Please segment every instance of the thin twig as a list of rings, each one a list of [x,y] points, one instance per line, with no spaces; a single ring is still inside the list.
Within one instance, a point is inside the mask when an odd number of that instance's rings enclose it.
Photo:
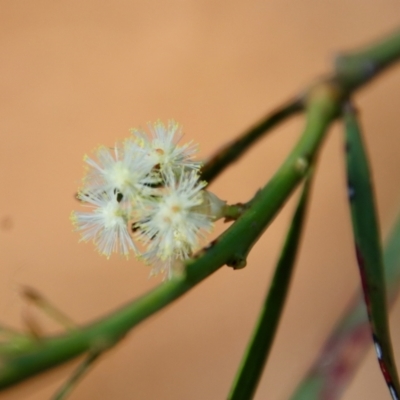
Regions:
[[[304,100],[302,95],[285,103],[270,113],[263,119],[234,140],[225,145],[212,156],[204,165],[201,172],[201,178],[210,183],[224,170],[230,165],[241,157],[245,152],[268,132],[270,131],[280,123],[292,116],[296,115],[304,109]]]
[[[99,357],[103,353],[97,352],[91,352],[87,357],[78,367],[71,376],[59,390],[52,398],[52,400],[65,400],[72,391],[77,385],[80,381],[90,370],[94,363]]]
[[[72,330],[77,328],[76,324],[63,312],[48,300],[38,291],[30,287],[26,286],[22,288],[22,294],[24,298],[37,307],[43,312],[55,321],[68,330]]]

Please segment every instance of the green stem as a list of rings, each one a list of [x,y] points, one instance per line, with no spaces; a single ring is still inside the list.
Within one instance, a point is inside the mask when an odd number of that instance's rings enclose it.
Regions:
[[[240,366],[228,399],[231,400],[245,400],[252,399],[253,397],[267,360],[283,310],[290,283],[293,270],[303,229],[312,178],[311,176],[306,180],[302,194],[292,220],[288,234],[277,265],[273,279],[252,337]]]
[[[400,30],[396,30],[393,34],[374,44],[355,52],[339,56],[336,61],[336,78],[340,83],[341,86],[345,91],[350,92],[369,82],[373,76],[392,65],[399,60],[400,36]]]
[[[267,132],[288,118],[302,111],[303,107],[303,103],[301,98],[297,98],[289,101],[267,115],[266,117],[249,129],[236,139],[230,143],[226,145],[207,161],[201,172],[201,178],[209,183],[210,183],[225,169],[234,162],[262,137]]]

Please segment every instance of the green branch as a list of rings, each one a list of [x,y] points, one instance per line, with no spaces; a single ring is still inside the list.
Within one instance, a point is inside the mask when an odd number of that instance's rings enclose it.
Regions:
[[[393,34],[377,43],[357,51],[339,56],[336,61],[336,77],[342,88],[349,93],[361,86],[367,83],[375,76],[391,65],[399,59],[398,50],[400,46],[400,30],[396,30]]]
[[[273,343],[288,292],[303,230],[305,218],[308,206],[308,201],[311,187],[312,171],[310,171],[310,175],[306,180],[300,199],[292,220],[273,278],[250,342],[240,366],[228,398],[230,400],[245,400],[253,397],[265,366],[266,361]]]
[[[227,144],[209,159],[202,169],[201,174],[202,179],[210,183],[226,168],[243,154],[262,137],[269,131],[285,120],[303,110],[303,99],[300,96],[284,104],[269,114],[262,120],[254,126],[250,128],[243,134],[230,143]]]

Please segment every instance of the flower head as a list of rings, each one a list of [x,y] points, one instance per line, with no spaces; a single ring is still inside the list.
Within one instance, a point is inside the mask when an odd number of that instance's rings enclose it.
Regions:
[[[96,150],[97,162],[85,155],[84,161],[89,165],[84,182],[84,187],[94,191],[106,191],[114,190],[132,200],[139,198],[143,191],[147,190],[148,186],[157,181],[152,171],[153,166],[148,159],[144,157],[143,150],[132,140],[124,140],[122,147],[114,146],[114,156],[108,147],[102,146]]]
[[[132,130],[132,134],[136,137],[136,142],[142,147],[151,163],[159,169],[162,173],[169,169],[176,171],[182,168],[197,170],[201,167],[201,163],[193,160],[194,155],[198,152],[198,147],[192,141],[182,145],[178,144],[182,137],[181,126],[176,122],[170,119],[166,127],[160,120],[148,125],[152,136],[148,137],[145,132],[135,129]]]
[[[89,192],[85,193],[81,191],[77,196],[90,207],[90,212],[80,212],[74,211],[71,215],[71,219],[77,231],[81,232],[83,242],[92,240],[97,247],[100,253],[108,257],[114,252],[128,256],[130,249],[137,253],[137,249],[128,231],[128,225],[129,215],[126,209],[126,203],[118,201],[117,195],[114,191],[100,192]]]
[[[175,261],[188,259],[204,237],[213,227],[213,220],[211,216],[202,212],[200,207],[204,201],[203,190],[206,183],[200,182],[196,171],[181,173],[178,177],[170,170],[165,176],[165,184],[159,196],[150,198],[142,204],[141,219],[135,224],[138,228],[137,237],[147,246],[147,250],[142,256],[148,263],[159,264],[158,260],[164,262],[167,270]]]
[[[193,159],[198,147],[191,142],[179,145],[182,135],[180,126],[171,119],[166,126],[159,121],[149,125],[151,136],[140,130],[133,130],[133,137],[115,145],[113,149],[102,146],[98,148],[94,159],[85,156],[87,171],[78,197],[90,209],[86,212],[73,212],[71,218],[76,229],[81,235],[84,241],[92,240],[100,252],[108,257],[114,252],[126,255],[132,250],[140,259],[153,266],[152,273],[165,272],[169,278],[177,271],[177,266],[190,257],[197,250],[205,236],[213,228],[213,222],[222,216],[225,203],[205,190],[206,182],[200,181],[198,173],[201,163]],[[133,233],[128,228],[128,224],[133,221]]]

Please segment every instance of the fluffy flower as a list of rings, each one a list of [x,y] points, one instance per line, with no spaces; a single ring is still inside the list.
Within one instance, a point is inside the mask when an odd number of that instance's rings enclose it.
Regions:
[[[136,223],[138,239],[147,246],[147,251],[143,255],[144,260],[152,264],[158,265],[162,264],[165,266],[156,268],[171,273],[171,268],[176,261],[188,259],[199,245],[201,240],[213,227],[213,217],[203,212],[201,206],[204,200],[203,189],[206,184],[205,182],[199,182],[197,171],[183,172],[177,177],[171,170],[165,176],[165,184],[159,196],[153,197],[144,202],[141,212],[141,219]]]
[[[124,140],[122,148],[116,145],[114,148],[114,156],[108,148],[102,146],[97,149],[96,154],[98,163],[86,155],[84,159],[89,167],[84,182],[84,190],[87,188],[92,191],[108,192],[114,190],[133,201],[139,197],[143,191],[148,190],[148,187],[155,183],[157,180],[152,171],[153,166],[148,158],[144,156],[143,150],[132,140]]]
[[[77,231],[81,232],[83,242],[92,240],[100,252],[108,257],[114,252],[123,254],[127,257],[130,249],[137,253],[137,249],[128,231],[128,225],[129,215],[126,209],[126,203],[118,201],[117,195],[114,191],[100,192],[82,192],[78,194],[79,198],[89,206],[91,212],[78,212],[76,211],[71,214],[71,219]]]
[[[145,151],[148,158],[152,164],[154,166],[163,173],[169,169],[176,171],[183,168],[197,170],[201,167],[201,163],[193,160],[194,155],[199,151],[197,145],[191,142],[181,145],[178,144],[182,137],[182,133],[181,126],[173,120],[169,120],[166,127],[160,120],[148,126],[152,137],[148,137],[144,131],[134,129],[130,132],[135,136],[137,144]]]
[[[181,127],[171,119],[166,126],[159,121],[149,125],[150,135],[140,130],[133,130],[133,136],[118,144],[112,149],[102,146],[97,149],[94,158],[85,156],[87,171],[78,197],[87,206],[87,212],[73,212],[71,218],[76,230],[80,232],[83,241],[93,241],[100,252],[108,257],[113,253],[120,253],[126,256],[132,250],[137,256],[152,266],[152,273],[165,272],[168,278],[178,271],[178,265],[183,265],[182,261],[189,259],[199,247],[207,232],[212,229],[214,221],[223,216],[226,204],[213,194],[205,190],[206,182],[200,181],[198,173],[201,163],[193,159],[197,151],[197,146],[191,142],[184,144],[179,143],[182,137]],[[133,229],[130,233],[129,224]]]

